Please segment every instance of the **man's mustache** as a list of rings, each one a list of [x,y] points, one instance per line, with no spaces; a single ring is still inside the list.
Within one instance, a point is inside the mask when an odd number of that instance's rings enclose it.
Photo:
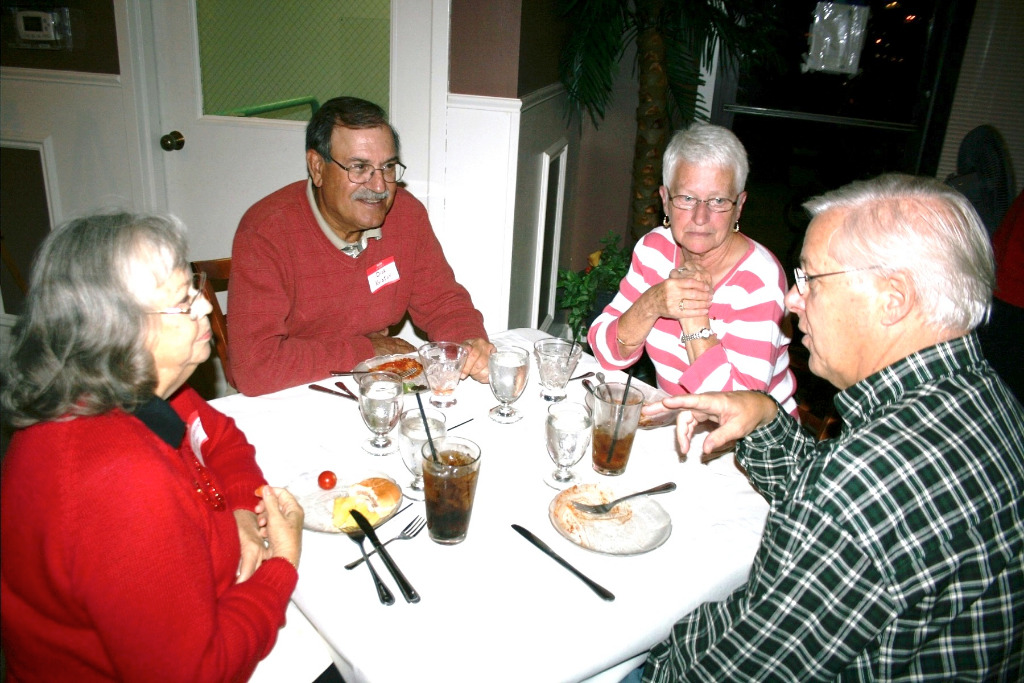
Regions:
[[[386,200],[389,196],[389,192],[386,191],[378,193],[364,186],[351,195],[353,200],[360,200],[379,201]]]

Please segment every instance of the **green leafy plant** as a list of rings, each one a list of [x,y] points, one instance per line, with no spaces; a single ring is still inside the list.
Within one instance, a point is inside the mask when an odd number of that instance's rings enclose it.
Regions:
[[[586,326],[594,312],[596,301],[599,293],[613,293],[617,291],[620,282],[627,272],[631,261],[631,250],[618,246],[619,236],[610,232],[601,241],[602,249],[589,255],[587,267],[579,271],[560,269],[557,284],[561,291],[559,306],[568,311],[568,323],[574,340],[581,341],[586,335]]]

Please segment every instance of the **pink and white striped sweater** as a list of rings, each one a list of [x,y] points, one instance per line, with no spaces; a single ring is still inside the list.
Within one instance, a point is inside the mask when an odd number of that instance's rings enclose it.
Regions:
[[[645,348],[655,365],[659,387],[671,395],[749,389],[769,392],[791,415],[796,415],[795,380],[789,366],[788,347],[791,339],[782,330],[787,282],[780,263],[768,249],[746,237],[749,248],[733,269],[716,285],[709,314],[711,328],[721,342],[704,353],[691,365],[684,347],[679,341],[681,327],[676,319],[659,319],[642,346],[626,357],[619,355],[616,339],[619,318],[645,291],[668,277],[671,270],[681,265],[681,251],[668,228],[660,227],[647,234],[635,247],[630,269],[620,284],[619,292],[590,328],[588,338],[592,351],[604,368],[611,370],[624,369],[637,361]]]

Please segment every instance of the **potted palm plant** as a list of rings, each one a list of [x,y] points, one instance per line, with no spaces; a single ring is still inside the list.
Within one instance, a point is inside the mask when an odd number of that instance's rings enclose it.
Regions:
[[[562,0],[562,12],[569,30],[560,61],[560,80],[566,89],[572,111],[589,116],[596,128],[611,97],[615,72],[627,46],[635,40],[639,100],[632,183],[631,236],[637,240],[660,223],[662,215],[658,192],[662,178],[662,156],[674,124],[687,125],[697,118],[707,118],[699,99],[702,66],[709,67],[719,46],[725,64],[748,58],[764,59],[775,54],[771,41],[778,25],[774,9],[777,0]]]

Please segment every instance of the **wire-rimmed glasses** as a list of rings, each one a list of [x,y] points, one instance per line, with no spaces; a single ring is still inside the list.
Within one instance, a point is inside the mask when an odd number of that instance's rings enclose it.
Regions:
[[[815,279],[832,276],[871,270],[879,268],[881,266],[870,266],[866,267],[829,272],[820,274],[807,274],[800,266],[793,269],[795,284],[798,292],[801,296],[806,295],[809,290],[809,283]]]
[[[705,204],[710,212],[722,213],[731,211],[737,204],[740,195],[733,199],[722,197],[713,197],[706,199],[699,199],[690,195],[681,194],[669,197],[670,201],[675,208],[687,211],[693,211],[701,204]]]
[[[374,173],[379,172],[386,183],[395,183],[400,181],[406,168],[404,165],[397,161],[387,162],[380,167],[373,167],[372,165],[363,163],[356,163],[346,166],[333,159],[329,159],[334,163],[347,172],[350,182],[357,184],[364,184],[368,182],[372,179]]]
[[[193,311],[194,304],[203,293],[207,277],[205,272],[193,273],[190,282],[187,299],[171,307],[150,311],[151,314],[188,315],[192,320],[196,320],[197,317]]]

